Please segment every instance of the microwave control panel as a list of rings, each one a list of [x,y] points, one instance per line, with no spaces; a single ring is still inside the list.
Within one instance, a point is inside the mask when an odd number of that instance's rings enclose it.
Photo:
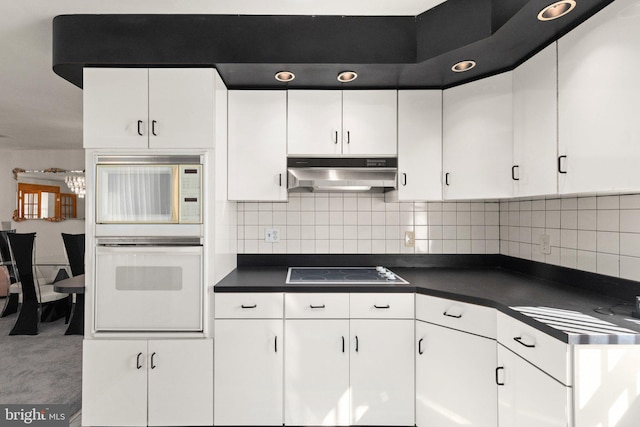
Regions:
[[[202,223],[202,165],[180,165],[180,196],[179,219],[179,223]]]

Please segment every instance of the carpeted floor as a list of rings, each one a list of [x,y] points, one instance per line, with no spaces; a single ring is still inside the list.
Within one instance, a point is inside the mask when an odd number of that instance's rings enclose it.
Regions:
[[[41,323],[39,335],[32,336],[8,336],[17,316],[15,314],[0,319],[0,404],[68,404],[71,414],[78,412],[81,408],[82,336],[76,335],[64,336],[67,325],[64,324],[64,319],[49,323]],[[0,305],[4,305],[4,299],[0,298]]]

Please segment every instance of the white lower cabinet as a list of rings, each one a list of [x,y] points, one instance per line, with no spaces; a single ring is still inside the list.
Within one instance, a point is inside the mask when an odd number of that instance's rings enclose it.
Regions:
[[[282,319],[215,319],[214,425],[259,425],[266,426],[283,424],[283,353],[284,347]]]
[[[405,426],[414,425],[414,358],[413,354],[414,320],[402,319],[351,319],[351,340],[350,380],[351,390],[351,425],[398,425]]]
[[[571,405],[572,390],[526,360],[499,344],[498,349],[498,370],[496,374],[496,379],[498,383],[499,427],[563,427],[572,426],[570,409]]]
[[[285,321],[285,332],[286,340],[285,347],[286,361],[284,374],[285,382],[285,415],[284,420],[285,425],[342,426],[349,425],[349,319],[296,319]]]
[[[495,378],[496,360],[496,340],[421,321],[416,321],[417,350],[416,355],[416,426],[421,427],[452,427],[464,425],[475,426],[496,426],[498,417],[497,408],[497,394]]]
[[[213,341],[204,339],[187,340],[85,340],[83,346],[83,393],[82,426],[156,426],[211,425],[213,421]]]

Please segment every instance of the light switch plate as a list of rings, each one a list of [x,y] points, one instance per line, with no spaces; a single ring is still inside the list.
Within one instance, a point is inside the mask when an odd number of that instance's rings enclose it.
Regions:
[[[265,242],[268,242],[275,243],[280,241],[280,235],[279,231],[281,231],[277,228],[266,228],[265,231]]]

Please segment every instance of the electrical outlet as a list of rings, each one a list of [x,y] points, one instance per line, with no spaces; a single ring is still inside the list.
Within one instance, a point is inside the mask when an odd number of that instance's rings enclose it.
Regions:
[[[540,237],[540,250],[542,254],[551,254],[550,235],[546,234],[542,234]]]
[[[415,233],[412,231],[406,231],[404,237],[404,246],[407,247],[414,247],[415,245]]]
[[[277,228],[268,228],[266,229],[265,230],[265,242],[268,242],[275,243],[280,241],[280,236],[279,229]]]

